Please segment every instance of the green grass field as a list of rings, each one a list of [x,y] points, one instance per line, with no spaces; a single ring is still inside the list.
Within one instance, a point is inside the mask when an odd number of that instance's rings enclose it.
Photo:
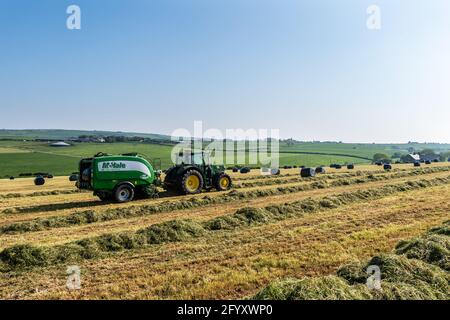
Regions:
[[[149,160],[160,159],[162,169],[168,168],[172,163],[170,159],[170,155],[173,145],[141,143],[76,143],[69,147],[56,148],[50,147],[48,142],[42,142],[26,140],[30,136],[61,138],[79,133],[82,131],[72,131],[59,135],[59,131],[46,130],[37,132],[33,130],[19,133],[24,136],[14,136],[15,140],[0,140],[0,177],[17,176],[22,173],[48,172],[54,175],[67,175],[77,170],[78,161],[82,158],[90,157],[99,152],[118,154],[136,152],[143,155]],[[438,152],[450,150],[450,145],[440,144],[353,144],[330,142],[318,143],[306,142],[292,144],[280,143],[280,166],[291,165],[317,166],[335,163],[345,164],[349,163],[360,164],[369,163],[375,153],[383,153],[390,156],[397,152],[406,154],[411,146],[416,150],[421,150],[427,148],[432,148]],[[0,138],[2,132],[5,136],[5,131],[0,130]]]

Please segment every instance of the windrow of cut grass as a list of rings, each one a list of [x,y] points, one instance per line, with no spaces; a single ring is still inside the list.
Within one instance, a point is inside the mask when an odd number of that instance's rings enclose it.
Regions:
[[[393,178],[397,178],[442,172],[450,171],[450,167],[436,167],[432,168],[427,168],[415,170],[398,170],[387,174],[386,171],[369,172],[359,171],[349,173],[337,174],[329,174],[307,178],[300,177],[296,175],[292,177],[267,179],[264,180],[244,182],[234,185],[234,189],[246,188],[291,183],[303,181],[318,181],[340,179],[362,176],[370,179],[373,181],[387,180]],[[368,181],[366,180],[362,182]]]
[[[0,194],[0,199],[4,199],[30,197],[44,196],[57,195],[75,194],[78,193],[87,193],[90,191],[80,190],[75,188],[72,190],[60,190],[42,191],[38,191],[30,193],[14,193]]]
[[[236,183],[252,182],[260,180],[281,179],[293,177],[298,177],[300,169],[295,169],[295,173],[291,170],[287,173],[282,173],[279,175],[263,175],[241,176],[233,176],[233,181],[238,182]],[[348,176],[348,177],[357,175],[386,173],[386,171],[382,169],[376,169],[374,170],[365,168],[364,170],[348,170],[327,172],[326,174],[313,177],[313,179],[319,177],[328,176],[335,177],[335,178]],[[416,168],[418,167],[404,167],[406,166],[399,167],[395,167],[389,172],[403,172],[416,171],[418,172],[423,171],[434,170],[434,169],[446,171],[450,170],[450,166],[442,164],[438,166]]]
[[[432,300],[436,299],[445,300],[450,299],[450,275],[447,264],[441,262],[450,260],[450,254],[448,246],[450,240],[449,233],[449,222],[445,222],[443,226],[430,231],[421,237],[407,241],[401,241],[397,246],[395,253],[375,256],[366,263],[353,263],[339,268],[336,275],[298,279],[286,279],[275,281],[256,294],[252,299],[261,300],[293,300],[340,299],[344,300],[359,299],[418,300]],[[378,266],[381,272],[381,289],[370,289],[366,284],[369,275],[367,271],[369,266]],[[429,239],[436,235],[440,235],[439,241]]]
[[[418,259],[437,266],[449,272],[450,272],[450,221],[446,221],[441,227],[433,228],[426,234],[424,236],[409,240],[399,242],[395,251],[398,254],[402,254],[411,259]]]
[[[77,225],[84,225],[94,223],[126,218],[130,218],[185,209],[191,209],[205,206],[239,201],[245,199],[251,199],[288,194],[318,189],[330,188],[400,178],[406,175],[417,175],[419,172],[399,172],[389,175],[383,175],[379,176],[369,175],[351,179],[344,178],[333,180],[329,182],[325,180],[290,186],[282,186],[272,189],[241,191],[233,190],[222,195],[213,197],[209,196],[199,197],[194,197],[184,200],[168,202],[152,205],[131,206],[126,208],[111,208],[100,212],[92,210],[77,212],[67,215],[42,218],[37,218],[32,220],[7,224],[0,227],[0,234],[7,234],[33,232]],[[27,212],[27,208],[22,209],[18,208],[6,209],[3,213],[13,213]],[[423,174],[435,173],[426,171]]]
[[[56,246],[42,247],[27,245],[17,245],[4,249],[0,254],[1,270],[4,271],[57,264],[101,257],[117,251],[136,249],[151,245],[187,240],[202,236],[207,236],[219,230],[226,230],[249,227],[269,223],[320,211],[331,209],[357,202],[374,200],[400,192],[410,191],[450,183],[450,177],[430,180],[409,181],[401,184],[383,186],[383,187],[343,193],[318,199],[307,199],[281,205],[271,205],[264,208],[244,208],[237,210],[234,214],[215,218],[207,221],[199,222],[192,220],[174,220],[152,225],[141,230],[108,234],[76,241]]]

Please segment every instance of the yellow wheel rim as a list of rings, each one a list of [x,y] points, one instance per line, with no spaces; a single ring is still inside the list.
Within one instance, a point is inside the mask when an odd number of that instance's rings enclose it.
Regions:
[[[200,184],[200,180],[197,176],[193,175],[190,175],[186,180],[186,188],[189,192],[193,192],[197,190],[199,188]]]
[[[222,177],[219,182],[221,187],[224,188],[228,188],[228,187],[230,183],[228,178],[226,177]]]

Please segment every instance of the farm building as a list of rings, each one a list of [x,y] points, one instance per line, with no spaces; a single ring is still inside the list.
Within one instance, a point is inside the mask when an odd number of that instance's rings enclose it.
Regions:
[[[51,143],[50,146],[53,147],[67,147],[71,146],[71,145],[65,142],[61,141],[59,142]]]
[[[419,154],[408,154],[402,158],[403,162],[408,163],[413,163],[417,162],[421,160],[421,158]]]
[[[423,161],[438,162],[440,161],[440,156],[436,154],[426,154],[428,155],[424,155],[419,158]]]

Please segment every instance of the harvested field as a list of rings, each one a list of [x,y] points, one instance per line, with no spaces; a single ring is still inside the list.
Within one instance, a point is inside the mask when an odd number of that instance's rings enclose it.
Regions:
[[[442,270],[442,278],[448,271],[448,228],[442,225],[450,216],[450,167],[441,163],[419,168],[408,165],[394,165],[390,173],[377,166],[356,166],[354,170],[327,168],[327,174],[301,179],[298,169],[282,169],[278,176],[261,176],[258,169],[247,174],[231,173],[236,189],[223,193],[213,192],[190,196],[168,196],[122,204],[102,203],[88,192],[78,192],[66,176],[47,179],[44,186],[35,186],[32,179],[0,180],[0,297],[4,299],[78,299],[93,298],[208,299],[252,297],[264,287],[278,279],[289,278],[282,288],[298,287],[298,279],[310,276],[317,277],[300,284],[304,287],[347,285],[335,272],[344,265],[364,263],[376,255],[388,259],[416,259]],[[326,290],[318,295],[300,298],[370,298],[366,291],[357,289],[352,285],[344,286],[341,297]],[[73,292],[65,288],[67,265],[79,265],[82,271],[82,288]],[[447,298],[435,292],[433,296],[422,294],[427,287],[415,288],[412,282],[399,289],[404,295],[387,297]],[[434,227],[435,232],[423,236],[425,231]]]

